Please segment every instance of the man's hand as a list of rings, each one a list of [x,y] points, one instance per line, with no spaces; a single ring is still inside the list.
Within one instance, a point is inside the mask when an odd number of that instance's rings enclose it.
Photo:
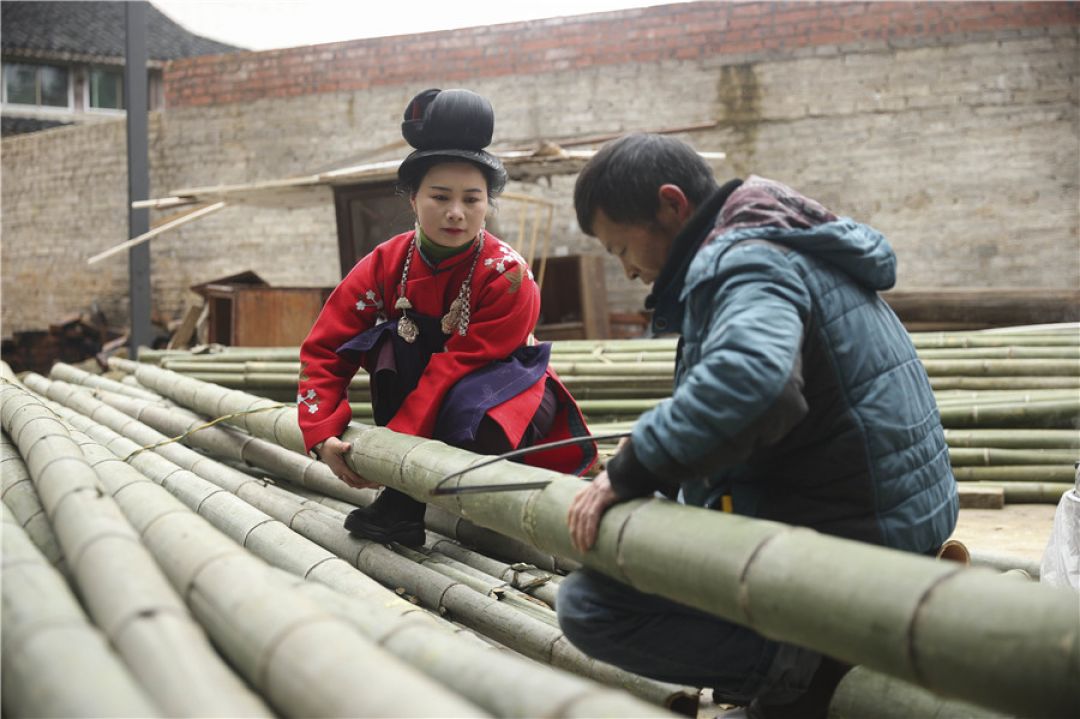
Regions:
[[[607,472],[602,471],[585,487],[576,494],[571,503],[568,515],[569,530],[572,542],[579,552],[584,553],[593,546],[597,537],[599,524],[605,511],[619,501],[611,485]]]
[[[359,489],[380,487],[380,484],[364,479],[350,469],[344,459],[344,455],[351,450],[351,444],[344,442],[336,437],[330,437],[312,448],[338,478],[351,487]]]

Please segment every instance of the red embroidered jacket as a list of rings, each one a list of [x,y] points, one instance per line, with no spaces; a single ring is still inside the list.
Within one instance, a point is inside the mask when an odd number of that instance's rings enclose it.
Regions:
[[[347,395],[348,383],[360,366],[338,355],[335,349],[384,318],[395,319],[402,313],[393,307],[399,296],[402,271],[407,251],[413,254],[405,293],[414,308],[410,312],[439,318],[445,314],[467,276],[476,251],[463,252],[432,268],[413,245],[414,230],[391,238],[357,263],[331,295],[301,348],[301,368],[298,397],[299,421],[307,450],[330,436],[340,436],[352,417]],[[388,424],[389,429],[414,436],[431,437],[443,398],[459,379],[527,344],[540,312],[539,288],[524,260],[508,245],[488,232],[472,278],[470,322],[465,337],[455,332],[447,337],[445,351],[433,354],[417,385]],[[487,411],[516,447],[543,398],[544,376],[528,390]],[[531,454],[528,463],[572,473],[583,472],[591,462],[591,447],[570,447]],[[541,442],[589,434],[577,406],[559,382],[562,405],[550,433]],[[557,378],[549,367],[546,377]]]

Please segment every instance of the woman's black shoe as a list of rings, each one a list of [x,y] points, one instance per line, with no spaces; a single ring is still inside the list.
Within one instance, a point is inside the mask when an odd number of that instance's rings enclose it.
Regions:
[[[412,548],[421,547],[425,541],[425,526],[423,521],[426,505],[400,492],[386,488],[371,506],[353,510],[347,517],[343,526],[353,535],[381,543],[396,542]]]

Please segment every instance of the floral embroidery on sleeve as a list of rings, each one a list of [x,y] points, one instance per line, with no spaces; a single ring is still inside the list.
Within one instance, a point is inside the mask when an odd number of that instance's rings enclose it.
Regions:
[[[524,258],[503,241],[499,241],[499,248],[502,253],[499,257],[485,259],[483,264],[487,267],[493,267],[501,274],[505,273],[510,266],[519,265],[525,269],[525,274],[531,279],[533,279],[533,274],[531,270],[527,268]]]
[[[297,398],[297,404],[306,407],[309,414],[315,414],[319,411],[319,407],[315,390],[309,389],[305,392],[298,393]]]
[[[369,309],[381,310],[384,305],[383,301],[377,298],[376,291],[369,289],[358,300],[355,306],[358,311],[363,311]]]

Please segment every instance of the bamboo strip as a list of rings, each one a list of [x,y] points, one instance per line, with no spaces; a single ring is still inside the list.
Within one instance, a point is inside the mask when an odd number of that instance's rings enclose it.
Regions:
[[[155,717],[163,715],[111,648],[106,639],[89,621],[65,580],[39,551],[5,508],[0,508],[2,523],[2,625],[0,657],[4,668],[1,677],[4,715],[14,717]]]
[[[2,500],[15,521],[51,565],[70,582],[70,571],[61,548],[57,540],[22,457],[5,432],[0,432],[0,478],[2,482]]]
[[[346,559],[366,573],[391,586],[401,586],[434,608],[454,613],[466,619],[471,627],[533,658],[614,686],[621,686],[649,701],[662,705],[685,702],[690,693],[682,688],[645,679],[588,658],[570,644],[557,629],[525,616],[497,600],[482,595],[425,567],[416,565],[383,546],[350,537],[338,521],[317,517],[283,492],[216,464],[184,447],[175,444],[159,447],[156,451],[188,470],[235,494],[269,515],[287,523],[289,527]],[[109,428],[127,436],[144,445],[160,441],[161,435],[76,389],[32,375],[26,378],[27,384]],[[145,472],[152,471],[142,465],[155,463],[154,453],[139,453],[129,460]],[[176,469],[161,470],[166,478]],[[235,516],[238,510],[234,508],[227,515]]]
[[[102,493],[100,481],[63,423],[26,390],[6,381],[0,387],[2,424],[20,451],[69,563],[79,591],[88,611],[156,704],[169,714],[196,716],[266,716],[265,706],[225,667],[117,506]],[[73,394],[89,397],[85,391],[72,389]]]
[[[589,565],[641,590],[667,597],[751,627],[769,637],[795,643],[982,705],[1010,711],[1068,714],[1080,712],[1080,628],[1075,621],[1075,593],[1032,584],[1002,584],[993,576],[883,549],[750,518],[705,511],[658,500],[637,500],[610,509],[601,525],[598,543],[584,558]],[[575,556],[565,524],[567,508],[581,481],[523,465],[491,465],[455,481],[461,484],[488,484],[514,477],[524,480],[553,479],[543,491],[432,497],[429,492],[444,475],[473,461],[473,455],[434,442],[376,429],[348,429],[343,437],[354,444],[347,461],[360,474],[467,515],[473,520],[557,554]],[[264,403],[145,365],[136,369],[140,381],[182,403],[200,400],[193,408],[212,413],[218,408],[264,407]],[[283,409],[239,418],[252,433],[297,447],[282,424],[295,423],[295,410]],[[995,659],[1001,653],[984,651],[983,640],[990,632],[1011,658],[1006,666]],[[1028,616],[1023,627],[1014,627],[1008,617]]]

